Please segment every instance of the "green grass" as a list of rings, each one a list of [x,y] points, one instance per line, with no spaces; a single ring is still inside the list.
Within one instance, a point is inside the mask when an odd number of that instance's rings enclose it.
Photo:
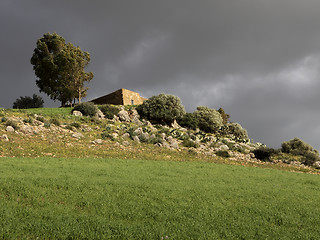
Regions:
[[[168,236],[168,239],[317,239],[320,234],[319,226],[320,216],[319,200],[320,196],[320,179],[318,175],[285,172],[277,170],[199,162],[183,162],[101,159],[25,158],[0,158],[0,239],[160,239]]]
[[[11,111],[17,113],[21,112],[19,113],[35,114],[47,116],[52,117],[60,117],[69,116],[73,108],[33,108],[31,109],[10,109],[5,111]]]

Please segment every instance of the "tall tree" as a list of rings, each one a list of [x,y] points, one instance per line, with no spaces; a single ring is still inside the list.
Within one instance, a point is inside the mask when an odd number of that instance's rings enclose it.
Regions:
[[[84,68],[89,65],[90,55],[88,52],[83,52],[79,47],[75,47],[70,43],[66,44],[64,38],[55,33],[52,34],[48,33],[37,41],[37,46],[34,51],[31,61],[34,70],[37,77],[36,83],[40,90],[50,96],[51,99],[61,101],[62,107],[68,102],[72,103],[72,101],[77,97],[79,102],[81,102],[81,98],[85,96],[88,88],[84,87],[84,83],[91,80],[93,77],[93,72],[85,73]]]

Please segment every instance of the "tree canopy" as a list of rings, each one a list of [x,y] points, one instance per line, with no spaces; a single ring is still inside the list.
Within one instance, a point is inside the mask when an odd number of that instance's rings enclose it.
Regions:
[[[34,93],[32,98],[28,96],[22,97],[22,96],[13,103],[13,108],[16,109],[20,109],[37,108],[42,108],[44,103],[44,101],[41,96],[39,96],[35,94]]]
[[[92,72],[86,73],[83,68],[87,67],[90,61],[90,54],[81,50],[79,47],[76,47],[71,43],[66,44],[63,37],[55,33],[52,34],[48,33],[37,41],[37,45],[31,59],[31,63],[37,77],[36,83],[40,90],[50,96],[51,99],[61,101],[63,107],[68,102],[72,103],[76,98],[80,104],[81,98],[86,96],[88,88],[84,86],[84,82],[89,82],[94,77]]]

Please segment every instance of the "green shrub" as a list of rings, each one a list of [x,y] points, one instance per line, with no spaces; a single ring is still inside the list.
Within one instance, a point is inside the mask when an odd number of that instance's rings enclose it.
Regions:
[[[314,152],[306,152],[303,157],[303,162],[301,162],[305,165],[309,166],[313,166],[314,163],[318,161],[320,161],[320,158],[318,154]]]
[[[220,150],[216,152],[216,155],[222,157],[226,158],[230,157],[230,155],[228,151],[224,150]]]
[[[89,102],[84,102],[86,103],[81,103],[75,106],[73,110],[72,111],[72,112],[76,110],[76,111],[80,111],[84,116],[95,116],[95,115],[98,111],[98,109],[96,105],[93,104],[95,103]]]
[[[281,151],[285,153],[289,153],[295,155],[300,155],[304,156],[308,153],[311,152],[317,154],[318,154],[318,151],[316,150],[310,145],[302,140],[298,138],[294,138],[294,139],[287,141],[283,142],[281,147]]]
[[[244,140],[248,141],[249,139],[246,129],[245,129],[238,123],[227,123],[220,128],[219,133],[223,136],[228,136],[232,135],[233,136],[238,140]]]
[[[103,139],[106,139],[115,140],[113,136],[107,132],[103,132],[101,135],[102,140]]]
[[[37,120],[44,123],[45,121],[44,117],[40,116],[39,116],[35,119]]]
[[[28,119],[24,119],[23,122],[26,123],[32,124],[33,123],[33,119],[29,117]]]
[[[223,124],[227,124],[229,121],[230,115],[225,113],[224,109],[223,108],[219,108],[218,112],[219,112],[222,118],[223,122]]]
[[[148,143],[153,144],[163,143],[163,139],[158,135],[157,134],[155,138],[149,138]]]
[[[198,144],[194,142],[189,139],[185,139],[182,143],[183,146],[188,148],[192,148],[190,147],[194,148],[198,148],[200,146]]]
[[[6,117],[2,117],[1,120],[2,123],[6,122],[8,119]]]
[[[99,108],[105,116],[105,117],[109,119],[113,119],[114,115],[117,115],[119,112],[119,108],[115,106],[108,104],[104,105],[97,106],[99,107]]]
[[[190,129],[196,130],[199,126],[199,122],[195,113],[187,113],[180,118],[177,121],[180,126]]]
[[[20,109],[37,108],[42,108],[44,103],[44,100],[39,96],[35,94],[34,93],[32,98],[27,96],[23,97],[21,95],[20,99],[16,99],[16,100],[13,104],[13,108],[16,109]]]
[[[49,122],[45,122],[44,125],[44,127],[49,128],[51,127],[51,123]]]
[[[275,149],[266,147],[262,147],[258,148],[254,150],[253,151],[254,155],[256,156],[254,157],[262,161],[267,162],[272,162],[271,157],[273,155],[277,153],[277,151]]]
[[[10,126],[14,128],[16,130],[20,129],[19,128],[18,123],[17,122],[12,120],[8,120],[6,123],[6,126]]]
[[[198,121],[198,123],[200,130],[205,131],[203,132],[213,133],[217,132],[222,125],[223,125],[222,120],[223,122],[221,115],[217,110],[208,108],[209,107],[203,106],[199,106],[195,112],[194,113]]]
[[[69,125],[72,127],[74,127],[78,129],[81,128],[81,124],[78,123],[78,122],[74,122]]]
[[[50,119],[50,123],[56,125],[56,126],[60,126],[61,124],[59,120],[55,118],[51,118],[53,119]]]
[[[185,114],[185,110],[179,98],[175,96],[167,94],[160,94],[159,96],[154,96],[143,102],[143,104],[139,105],[136,109],[141,117],[150,121],[154,123],[165,124],[170,124],[174,122],[174,120],[181,118]]]

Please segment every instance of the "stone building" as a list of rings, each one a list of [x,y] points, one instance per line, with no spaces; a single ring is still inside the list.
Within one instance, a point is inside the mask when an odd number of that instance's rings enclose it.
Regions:
[[[105,104],[122,105],[138,105],[144,103],[142,102],[148,99],[140,96],[140,94],[123,88],[104,96],[91,100],[91,102],[92,102],[99,105]]]

